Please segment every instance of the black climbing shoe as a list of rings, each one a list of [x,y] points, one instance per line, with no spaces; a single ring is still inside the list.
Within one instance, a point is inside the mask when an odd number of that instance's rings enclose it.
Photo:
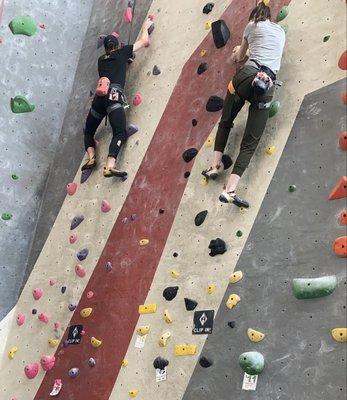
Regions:
[[[224,203],[232,203],[239,207],[248,208],[249,208],[249,203],[236,195],[235,192],[231,192],[223,191],[221,195],[219,196],[219,200]]]
[[[110,168],[104,167],[103,176],[108,178],[109,177],[116,177],[123,178],[127,176],[127,172],[126,171],[122,171],[115,168]]]
[[[86,159],[86,163],[81,167],[81,171],[83,171],[89,169],[94,169],[96,166],[96,158],[94,155],[94,157]]]
[[[202,170],[202,175],[206,177],[208,179],[216,180],[221,172],[223,172],[224,168],[224,167],[222,163],[219,167],[212,167],[212,166],[207,169],[203,171]]]

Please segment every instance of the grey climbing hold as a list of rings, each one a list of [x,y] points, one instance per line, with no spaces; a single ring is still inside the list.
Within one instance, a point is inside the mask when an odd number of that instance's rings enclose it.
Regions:
[[[81,250],[77,253],[77,257],[79,261],[82,261],[86,259],[89,253],[89,250],[86,248],[85,248]]]
[[[89,357],[88,364],[90,368],[95,367],[96,363],[96,360],[95,359],[91,357],[90,359]]]
[[[230,31],[224,20],[219,20],[212,23],[212,33],[214,42],[216,47],[219,48],[224,47],[228,41],[230,37],[231,36]]]
[[[129,125],[126,130],[127,136],[129,137],[138,132],[139,129],[137,125],[133,124],[129,124]]]
[[[206,110],[209,112],[215,112],[220,111],[223,107],[224,100],[221,98],[217,96],[210,96],[210,97],[207,102],[206,106]]]
[[[197,307],[198,303],[194,300],[188,298],[184,298],[186,310],[188,311],[192,311],[193,310]]]
[[[202,225],[205,220],[208,213],[208,210],[204,210],[204,211],[199,212],[195,217],[194,221],[196,226],[198,226]]]
[[[111,262],[107,262],[105,266],[106,273],[107,272],[111,272],[112,270],[112,264]]]
[[[243,353],[239,356],[239,364],[243,371],[250,375],[259,375],[263,370],[265,365],[265,361],[263,355],[258,352],[253,351],[249,352]]]
[[[158,66],[156,65],[154,65],[152,72],[152,74],[156,76],[157,75],[161,74],[161,72]]]
[[[68,305],[68,308],[71,312],[75,310],[76,309],[76,305],[71,303]]]
[[[211,240],[208,249],[209,247],[210,251],[209,255],[212,257],[213,257],[216,255],[224,254],[226,251],[226,244],[222,239],[218,238],[217,239]]]
[[[78,215],[74,217],[71,222],[70,230],[72,230],[76,228],[83,222],[84,218],[84,216],[82,215]]]
[[[153,363],[154,368],[157,369],[163,370],[169,365],[169,361],[166,359],[159,356],[159,357],[156,358]]]
[[[72,368],[68,371],[70,372],[68,373],[71,378],[76,378],[79,374],[79,368]]]
[[[183,160],[188,163],[189,162],[198,154],[198,150],[195,148],[190,148],[186,150],[185,150],[182,155]]]
[[[208,66],[209,65],[205,62],[203,63],[201,63],[198,68],[197,70],[197,74],[200,75],[204,73],[206,70],[207,72]]]
[[[173,286],[175,287],[168,287],[164,289],[163,293],[163,297],[168,301],[170,301],[174,299],[177,295],[177,294],[179,287],[177,286]]]
[[[210,2],[206,4],[203,9],[203,13],[205,14],[209,14],[212,10],[214,6],[214,5],[215,4]]]
[[[212,366],[213,365],[213,361],[204,356],[202,356],[199,360],[199,362],[200,366],[204,368],[208,368]]]
[[[81,178],[80,183],[82,184],[86,182],[92,173],[92,169],[86,169],[84,170],[83,170],[81,174]]]

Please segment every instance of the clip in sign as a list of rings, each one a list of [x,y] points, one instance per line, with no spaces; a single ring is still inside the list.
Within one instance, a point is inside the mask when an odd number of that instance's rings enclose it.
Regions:
[[[257,386],[258,375],[249,375],[246,373],[245,372],[242,386],[242,390],[244,390],[251,391],[249,390],[255,391]]]
[[[78,344],[81,342],[82,336],[81,332],[83,331],[83,326],[81,325],[71,325],[69,328],[68,336],[67,340],[68,344]]]
[[[193,321],[194,326],[192,332],[194,334],[211,334],[213,329],[214,315],[214,310],[206,310],[202,311],[196,311],[194,314],[194,323]]]
[[[158,382],[165,381],[167,378],[167,368],[166,366],[163,370],[159,369],[156,369],[156,382]]]

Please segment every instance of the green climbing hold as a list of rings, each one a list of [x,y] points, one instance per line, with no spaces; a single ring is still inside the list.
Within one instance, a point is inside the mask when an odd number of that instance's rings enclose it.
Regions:
[[[285,33],[286,35],[288,33],[289,27],[286,23],[285,25],[281,25],[281,26]]]
[[[265,365],[265,361],[263,355],[258,352],[253,351],[249,352],[243,353],[239,356],[239,364],[243,371],[250,375],[259,375],[263,370]]]
[[[15,34],[31,36],[35,34],[37,30],[37,27],[35,21],[29,16],[23,16],[21,17],[16,17],[10,22],[9,27],[11,30],[13,34]]]
[[[334,291],[337,286],[338,282],[336,276],[332,275],[333,276],[326,276],[318,278],[309,278],[305,279],[301,278],[293,279],[292,284],[292,288],[294,295],[297,299],[309,299],[323,297],[329,295]]]
[[[13,175],[11,176],[13,180],[18,180],[19,178],[19,176],[15,174],[11,174]]]
[[[12,214],[10,213],[3,213],[1,217],[3,220],[8,220],[12,219]]]
[[[236,232],[236,236],[238,237],[242,237],[243,233],[241,230],[239,230]]]
[[[288,191],[292,193],[293,192],[295,192],[297,188],[296,189],[296,185],[291,185],[288,187]]]
[[[13,113],[21,113],[32,112],[35,108],[36,107],[32,104],[23,96],[18,95],[13,98],[11,98],[11,108]]]
[[[330,35],[326,35],[325,37],[324,35],[323,42],[327,42],[330,38]]]
[[[277,15],[276,20],[277,22],[281,21],[287,17],[289,11],[288,6],[283,6]]]
[[[278,112],[280,108],[280,102],[277,100],[273,100],[275,101],[272,101],[270,106],[269,113],[269,118],[270,118],[276,115]]]

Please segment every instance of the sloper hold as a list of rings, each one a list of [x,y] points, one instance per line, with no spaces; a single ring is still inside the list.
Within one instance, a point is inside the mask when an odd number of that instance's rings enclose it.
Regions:
[[[74,217],[71,222],[70,230],[73,230],[79,226],[84,219],[84,216],[82,215],[78,215]]]
[[[208,210],[204,210],[204,211],[199,212],[195,217],[194,221],[196,226],[201,226],[205,220],[208,213]]]
[[[178,356],[184,356],[193,355],[195,354],[197,350],[197,346],[195,345],[176,345],[175,348],[175,355]]]
[[[341,55],[339,60],[338,63],[339,68],[343,70],[347,70],[347,51],[344,51]]]
[[[18,95],[13,98],[11,98],[11,109],[13,113],[24,113],[31,112],[35,109],[35,105],[31,104],[26,98],[25,96]]]
[[[223,254],[226,252],[226,244],[222,239],[218,238],[217,239],[211,240],[211,241],[208,248],[210,249],[210,251],[209,255],[212,257]]]
[[[333,244],[333,250],[336,255],[340,257],[347,257],[347,236],[343,236],[336,238]]]
[[[35,21],[29,16],[18,16],[13,19],[9,24],[9,27],[14,35],[23,35],[30,36],[34,35],[37,31],[37,27]]]
[[[331,330],[331,334],[334,340],[338,342],[347,342],[347,328],[335,328]]]
[[[82,184],[86,182],[92,173],[92,169],[86,169],[82,171],[81,176],[80,183]]]
[[[339,135],[339,145],[342,150],[346,151],[347,149],[347,131],[341,131]]]
[[[253,342],[259,342],[263,340],[265,336],[266,335],[261,332],[257,331],[251,328],[250,327],[247,331],[248,338]]]
[[[338,282],[336,276],[324,276],[319,278],[299,278],[293,279],[292,288],[294,295],[297,299],[310,299],[322,297],[329,295],[334,291],[337,286]]]
[[[139,314],[144,314],[155,313],[157,310],[157,305],[155,304],[146,304],[144,305],[140,305],[138,310]]]
[[[347,197],[347,176],[342,176],[338,182],[332,190],[329,195],[328,199],[331,200],[339,199]]]
[[[239,282],[243,277],[243,275],[242,271],[236,271],[230,276],[229,281],[229,282],[234,284],[235,283]]]
[[[188,298],[184,298],[186,310],[188,311],[192,311],[193,310],[197,307],[198,303],[194,300]]]
[[[52,356],[45,355],[41,357],[40,362],[41,366],[44,371],[49,371],[54,367],[55,363],[55,358],[56,357]]]
[[[279,110],[281,105],[279,101],[277,100],[273,100],[275,101],[272,101],[270,106],[269,113],[269,118],[271,118],[277,114]]]
[[[204,73],[206,70],[207,72],[208,66],[209,65],[205,62],[204,62],[200,64],[197,70],[197,74],[200,75]]]
[[[190,148],[186,150],[185,150],[182,155],[183,160],[188,163],[189,162],[198,154],[198,150],[195,148]]]
[[[230,31],[224,20],[219,20],[212,23],[212,33],[214,42],[216,47],[219,48],[224,47],[228,41],[230,37]]]
[[[129,124],[126,130],[127,136],[128,137],[129,137],[138,132],[139,129],[137,125],[133,124]]]
[[[213,365],[213,361],[204,356],[202,356],[201,358],[200,356],[199,362],[200,366],[204,368],[208,368]]]
[[[210,2],[206,4],[203,8],[203,13],[205,14],[209,14],[212,10],[214,6],[214,5],[215,4]]]
[[[265,361],[263,356],[260,352],[250,351],[252,352],[248,352],[242,353],[239,357],[239,364],[243,371],[250,375],[259,375],[263,370],[265,365]]]
[[[283,6],[277,15],[276,20],[277,22],[281,21],[286,18],[289,12],[288,6]]]
[[[93,309],[89,307],[87,308],[85,308],[80,311],[80,314],[82,318],[88,318],[92,313]]]
[[[163,297],[168,301],[170,301],[174,299],[177,295],[177,294],[179,287],[177,286],[173,287],[168,287],[164,289],[163,293]]]
[[[221,97],[217,96],[210,96],[210,97],[207,102],[206,106],[206,110],[209,112],[215,112],[220,111],[223,107],[224,100]]]
[[[169,365],[169,361],[159,356],[154,360],[153,365],[155,369],[158,369],[163,370]]]
[[[86,248],[85,248],[81,250],[77,253],[77,257],[79,261],[82,261],[86,259],[89,253],[89,250]]]
[[[39,364],[37,363],[29,363],[31,364],[27,364],[24,368],[25,375],[26,375],[28,379],[32,379],[35,378],[38,373],[39,369]]]

